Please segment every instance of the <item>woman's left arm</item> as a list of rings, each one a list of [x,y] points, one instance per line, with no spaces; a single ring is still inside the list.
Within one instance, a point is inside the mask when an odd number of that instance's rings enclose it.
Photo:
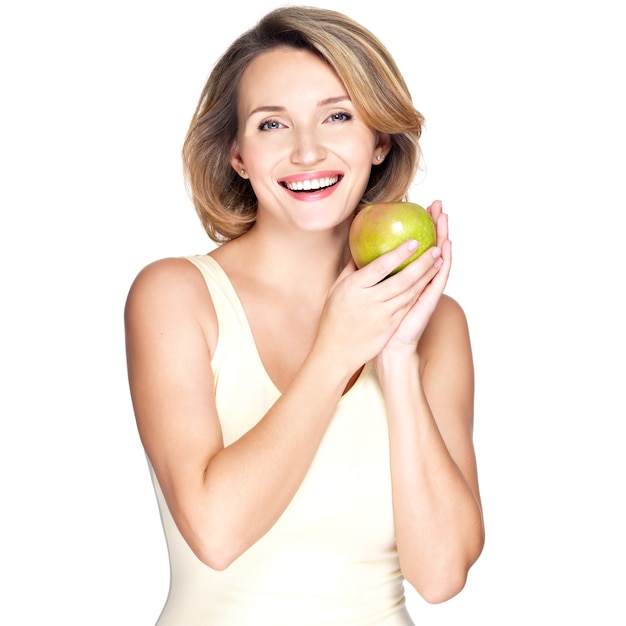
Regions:
[[[469,332],[464,312],[456,301],[442,294],[451,263],[451,250],[447,235],[447,218],[444,214],[438,221],[443,264],[406,317],[396,335],[377,357],[375,363],[385,398],[389,427],[394,516],[398,551],[403,575],[429,603],[442,602],[456,595],[465,585],[469,569],[480,555],[485,540],[473,438],[474,372]],[[441,208],[438,203],[434,208],[435,217],[439,219]]]

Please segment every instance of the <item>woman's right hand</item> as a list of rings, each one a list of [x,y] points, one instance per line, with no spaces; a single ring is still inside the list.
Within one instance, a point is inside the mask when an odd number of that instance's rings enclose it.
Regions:
[[[346,372],[351,374],[379,353],[385,346],[406,315],[438,270],[435,266],[436,258],[431,254],[423,254],[397,274],[390,275],[392,271],[411,256],[417,248],[416,240],[409,240],[360,269],[351,260],[341,273],[330,290],[322,313],[316,345],[332,356],[334,363],[345,364]]]

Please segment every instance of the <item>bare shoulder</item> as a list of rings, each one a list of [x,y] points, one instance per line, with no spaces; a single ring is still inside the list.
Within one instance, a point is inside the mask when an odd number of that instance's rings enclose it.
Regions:
[[[180,295],[188,290],[191,294],[203,284],[201,274],[186,258],[165,258],[153,262],[141,269],[135,278],[131,286],[128,297],[129,301],[147,298],[166,298],[172,295]]]
[[[464,310],[458,301],[448,295],[443,294],[431,318],[420,343],[420,348],[426,351],[433,350],[440,350],[444,344],[456,341],[466,341],[469,337],[469,330],[466,315]]]
[[[166,258],[155,261],[141,269],[133,281],[128,294],[126,306],[127,311],[132,311],[135,307],[144,305],[177,306],[188,306],[196,302],[206,301],[209,296],[205,281],[201,273],[189,260],[182,258]]]
[[[176,324],[182,321],[196,319],[204,329],[210,331],[216,327],[214,307],[204,278],[198,268],[185,258],[178,258],[166,258],[155,261],[141,269],[130,286],[124,310],[125,323],[129,329],[138,324],[143,326]]]
[[[447,294],[443,294],[436,310],[435,311],[435,316],[443,318],[453,322],[460,322],[465,323],[465,313],[460,303],[455,299]]]
[[[435,337],[440,334],[445,334],[456,331],[464,333],[468,331],[467,322],[467,318],[463,309],[459,302],[447,294],[443,294],[432,316],[424,334],[424,337],[427,341],[431,336]]]

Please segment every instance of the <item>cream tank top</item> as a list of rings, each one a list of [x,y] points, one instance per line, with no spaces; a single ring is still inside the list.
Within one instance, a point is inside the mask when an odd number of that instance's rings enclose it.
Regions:
[[[388,434],[382,393],[372,365],[367,364],[356,383],[341,399],[312,464],[295,497],[272,529],[225,570],[216,571],[203,564],[192,552],[177,529],[151,467],[151,473],[161,515],[170,561],[170,590],[156,626],[413,626],[407,610],[395,542],[391,495]],[[215,377],[216,399],[225,445],[232,443],[258,422],[280,395],[263,367],[243,307],[229,279],[216,261],[208,255],[186,257],[203,273],[217,313],[219,334],[212,365]]]

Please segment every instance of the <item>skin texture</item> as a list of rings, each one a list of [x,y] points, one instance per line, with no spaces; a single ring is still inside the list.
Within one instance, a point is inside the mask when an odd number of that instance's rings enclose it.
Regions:
[[[443,293],[452,261],[446,216],[438,200],[428,208],[437,225],[437,245],[388,280],[382,280],[414,251],[414,241],[405,243],[358,271],[351,260],[346,241],[352,217],[379,154],[385,157],[390,147],[389,137],[366,126],[333,70],[310,52],[283,47],[257,57],[244,73],[238,104],[240,130],[231,152],[232,167],[250,181],[258,198],[258,219],[250,231],[210,252],[227,272],[246,310],[263,364],[282,395],[255,427],[236,442],[224,448],[213,392],[214,381],[210,361],[218,336],[217,319],[201,273],[185,259],[161,259],[142,269],[131,287],[125,311],[129,380],[140,436],[179,529],[196,555],[211,568],[224,569],[268,531],[288,506],[305,475],[342,394],[349,388],[365,362],[373,359],[387,403],[391,450],[394,512],[400,561],[405,578],[430,602],[442,602],[459,592],[483,545],[483,528],[472,433],[473,411],[473,368],[467,324],[461,307]],[[329,177],[339,180],[332,188],[307,195],[290,192],[284,182]]]

